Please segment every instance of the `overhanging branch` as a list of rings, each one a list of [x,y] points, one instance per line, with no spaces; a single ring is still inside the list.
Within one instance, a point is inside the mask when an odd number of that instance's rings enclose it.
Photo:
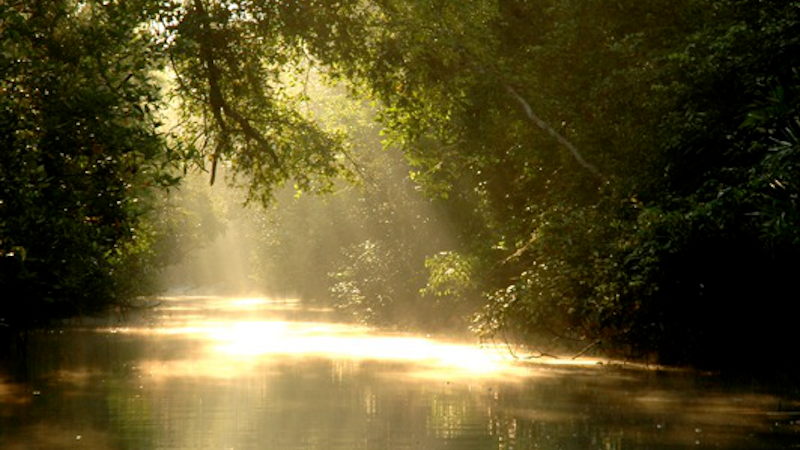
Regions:
[[[568,140],[535,114],[528,102],[513,89],[510,85],[506,84],[506,88],[512,97],[521,104],[528,118],[540,128],[544,130],[552,137],[569,150],[576,161],[583,167],[599,178],[604,178],[595,166],[587,162],[575,146]]]
[[[206,10],[201,0],[194,0],[195,9],[200,16],[201,36],[199,40],[201,58],[206,67],[207,77],[209,84],[209,101],[214,118],[220,128],[220,138],[217,146],[212,156],[211,176],[210,183],[214,184],[217,164],[221,153],[229,146],[229,135],[231,130],[225,118],[229,118],[234,121],[247,139],[255,141],[261,150],[268,154],[276,168],[282,167],[280,159],[266,138],[257,130],[253,127],[249,120],[236,110],[225,98],[222,92],[220,71],[216,64],[212,45],[210,44],[211,38],[209,34],[209,18]]]

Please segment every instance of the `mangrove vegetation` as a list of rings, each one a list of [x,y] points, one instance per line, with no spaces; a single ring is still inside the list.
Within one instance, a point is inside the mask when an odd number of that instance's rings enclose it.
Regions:
[[[533,354],[597,354],[714,369],[747,369],[756,356],[764,370],[791,370],[800,257],[800,2],[780,0],[470,0],[306,0],[302,1],[200,0],[6,0],[0,4],[0,328],[27,329],[62,319],[128,308],[171,283],[203,284],[176,265],[235,227],[244,241],[246,287],[337,307],[357,320],[388,327],[471,332],[528,349]],[[218,202],[219,192],[238,201],[235,208]]]

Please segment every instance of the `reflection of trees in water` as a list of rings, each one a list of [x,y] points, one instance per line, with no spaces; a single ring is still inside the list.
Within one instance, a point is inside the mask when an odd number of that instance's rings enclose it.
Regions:
[[[668,449],[699,445],[722,449],[787,447],[797,436],[796,416],[776,409],[798,411],[800,402],[750,385],[738,387],[712,377],[680,372],[655,372],[595,366],[534,365],[512,378],[507,372],[473,374],[458,366],[436,366],[430,357],[431,346],[453,352],[453,346],[412,336],[388,336],[418,343],[422,352],[415,358],[394,357],[386,336],[370,334],[369,330],[315,321],[311,314],[302,321],[284,321],[300,303],[251,298],[194,297],[189,299],[165,298],[161,305],[170,312],[152,324],[128,324],[129,328],[76,328],[32,334],[26,359],[27,373],[15,382],[4,372],[0,377],[0,442],[4,448],[68,448],[75,445],[96,449],[261,448],[265,445],[283,449],[426,448],[480,449],[541,448],[639,448]],[[271,353],[225,354],[211,338],[221,329],[259,329],[259,319],[273,325],[273,332],[252,335],[253,340],[273,338]],[[297,353],[279,347],[286,337],[320,339],[339,336],[339,348],[350,343],[375,347],[367,353],[354,351]],[[779,385],[773,391],[785,391],[787,385]],[[297,347],[319,349],[315,344]]]

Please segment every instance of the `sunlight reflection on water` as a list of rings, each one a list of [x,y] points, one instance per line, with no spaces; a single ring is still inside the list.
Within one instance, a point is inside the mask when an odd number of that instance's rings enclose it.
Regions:
[[[277,449],[286,450],[423,449],[486,450],[582,448],[672,450],[676,448],[743,449],[791,448],[800,434],[800,402],[770,393],[734,389],[696,374],[601,367],[591,360],[540,360],[535,363],[515,361],[504,349],[477,346],[335,322],[330,308],[308,309],[295,300],[272,300],[259,297],[233,298],[196,296],[164,298],[154,312],[123,327],[85,328],[35,334],[21,370],[0,372],[0,445],[1,449],[70,448],[135,450],[142,449]]]
[[[307,355],[320,356],[325,355],[336,358],[345,358],[412,362],[423,365],[464,371],[472,375],[484,374],[489,375],[510,374],[515,369],[505,358],[471,346],[443,343],[416,337],[375,335],[366,330],[359,332],[336,325],[324,324],[273,322],[240,322],[218,329],[210,330],[207,334],[210,339],[218,343],[215,348],[228,355]]]
[[[506,352],[470,345],[439,341],[412,335],[382,333],[364,326],[320,321],[274,320],[251,320],[248,316],[257,316],[265,311],[287,311],[300,308],[296,300],[273,300],[257,297],[227,299],[212,297],[193,297],[188,299],[165,298],[161,309],[169,314],[169,320],[159,326],[148,328],[106,329],[113,332],[160,334],[176,336],[190,336],[206,349],[203,358],[209,361],[203,365],[208,369],[213,368],[208,375],[216,377],[218,365],[229,366],[232,359],[242,360],[248,358],[255,362],[268,362],[270,358],[283,357],[303,358],[322,357],[337,359],[368,360],[406,363],[415,367],[413,375],[429,377],[452,377],[456,372],[465,377],[523,377],[531,371],[520,366]],[[230,320],[221,320],[217,318],[233,312],[238,314]],[[196,311],[216,311],[222,313],[204,316]],[[319,313],[330,312],[330,309],[319,308],[312,311]]]

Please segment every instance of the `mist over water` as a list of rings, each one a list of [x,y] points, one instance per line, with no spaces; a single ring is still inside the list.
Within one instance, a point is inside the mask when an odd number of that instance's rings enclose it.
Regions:
[[[0,449],[275,449],[288,450],[497,449],[757,449],[792,448],[800,445],[800,402],[780,387],[739,385],[709,375],[616,366],[590,359],[514,359],[505,347],[390,330],[437,328],[438,336],[467,327],[465,322],[484,301],[473,282],[473,261],[459,253],[459,243],[434,196],[422,194],[411,180],[411,168],[399,154],[382,150],[377,130],[367,128],[359,143],[359,185],[339,184],[325,197],[296,192],[290,185],[275,193],[276,202],[265,207],[246,203],[244,191],[221,182],[209,187],[207,174],[191,174],[164,202],[160,225],[167,231],[162,249],[172,264],[164,271],[156,307],[137,316],[34,333],[23,351],[0,368]],[[491,212],[474,213],[475,204],[448,211],[463,221],[491,220]]]
[[[25,357],[0,373],[0,445],[3,449],[62,448],[109,449],[361,449],[479,449],[544,448],[673,449],[677,448],[740,449],[790,448],[798,442],[798,402],[765,389],[730,385],[696,374],[606,368],[590,361],[523,364],[496,350],[409,334],[394,333],[333,321],[330,308],[307,308],[298,300],[257,297],[179,296],[160,298],[161,305],[149,314],[124,324],[106,327],[84,327],[34,334]]]
[[[15,2],[0,6],[0,91],[0,345],[0,405],[0,449],[193,449],[368,450],[755,449],[800,448],[800,383],[791,379],[795,317],[786,301],[799,261],[800,75],[799,2],[614,2],[431,2],[154,2],[146,8],[82,0],[77,2]],[[644,361],[692,365],[742,377],[647,365]],[[628,355],[638,364],[591,358],[602,354]]]

